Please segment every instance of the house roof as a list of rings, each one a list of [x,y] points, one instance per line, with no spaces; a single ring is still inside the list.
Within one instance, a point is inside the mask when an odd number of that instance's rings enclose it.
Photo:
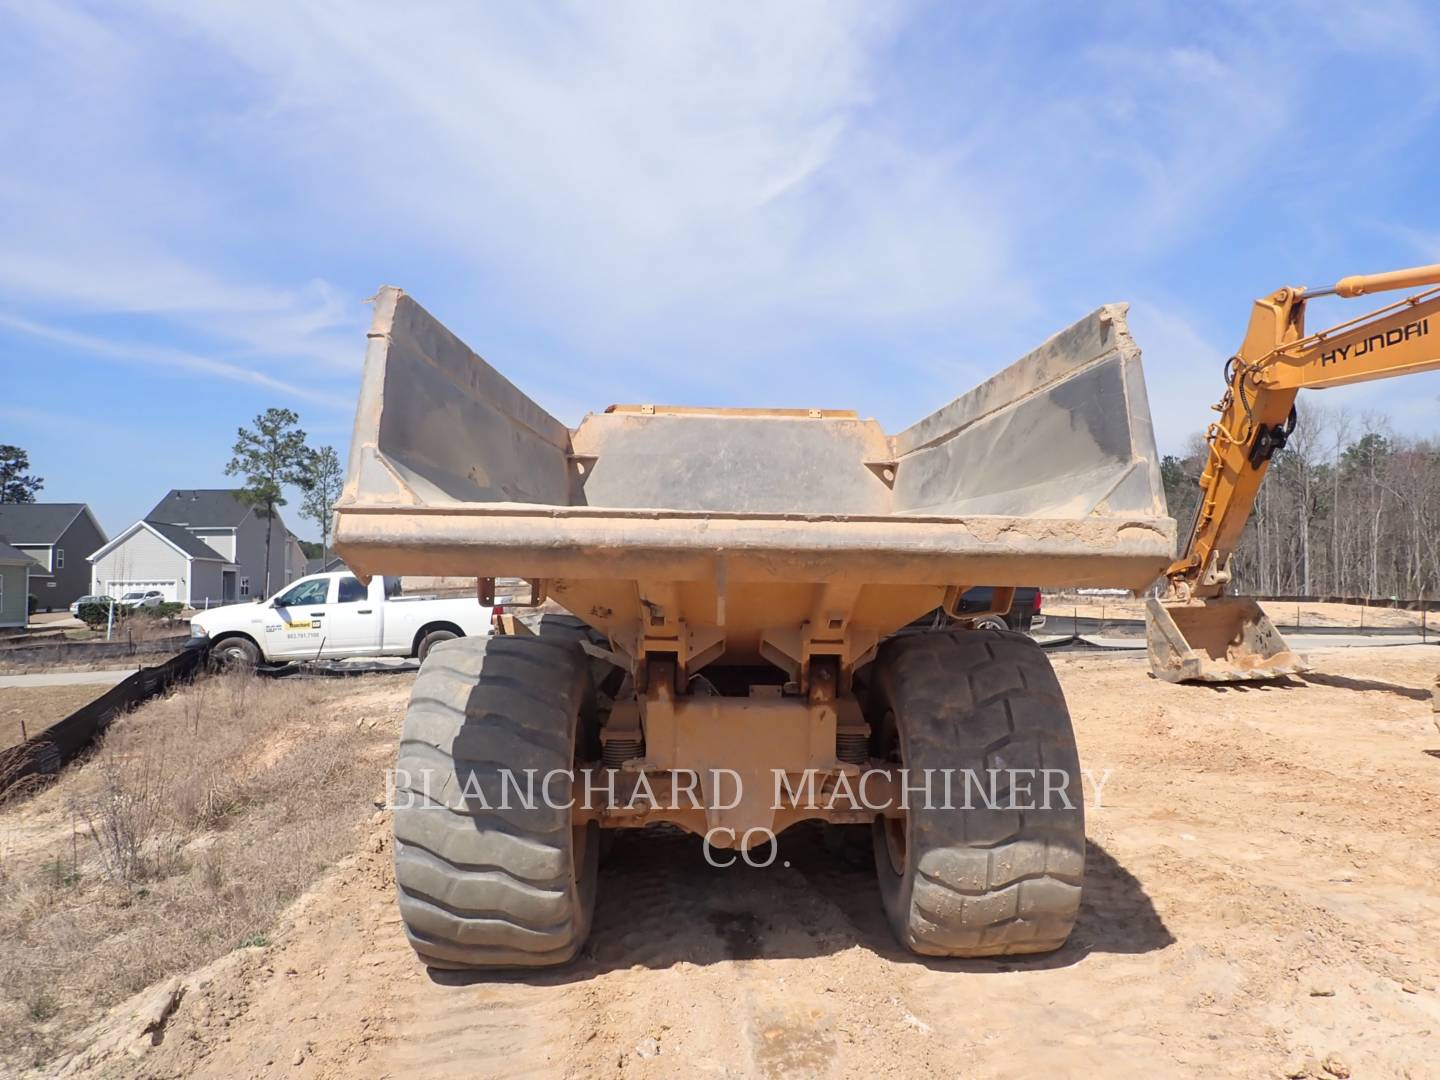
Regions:
[[[171,543],[193,558],[226,561],[224,557],[213,548],[181,526],[159,521],[146,520],[144,523]]]
[[[0,503],[0,532],[10,544],[55,544],[79,514],[86,510],[84,503]]]
[[[305,571],[307,575],[325,572],[331,572],[348,569],[340,556],[332,554],[328,559],[312,558],[307,560]]]
[[[0,539],[0,564],[12,565],[23,564],[34,566],[34,560],[24,552],[12,546],[3,539]]]
[[[189,558],[223,562],[229,561],[213,548],[181,526],[163,522],[142,519],[136,522],[87,558],[91,562],[97,562],[142,529],[148,529]]]
[[[152,522],[163,522],[192,527],[238,527],[251,512],[252,508],[239,499],[239,489],[173,489],[147,514],[145,520]]]

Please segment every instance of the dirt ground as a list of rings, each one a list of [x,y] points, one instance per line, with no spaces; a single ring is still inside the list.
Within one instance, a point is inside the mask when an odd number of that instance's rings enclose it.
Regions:
[[[1287,603],[1271,601],[1261,605],[1276,626],[1284,630],[1295,626],[1306,627],[1366,627],[1409,628],[1419,632],[1423,620],[1432,632],[1440,629],[1440,614],[1369,606],[1331,603]],[[1073,613],[1081,618],[1143,619],[1145,600],[1127,597],[1105,598],[1048,593],[1043,600],[1043,611],[1052,621],[1051,630],[1064,630],[1064,620]]]
[[[1440,742],[1428,700],[1440,650],[1413,646],[1316,653],[1320,674],[1260,687],[1179,687],[1150,680],[1140,658],[1070,654],[1055,659],[1075,717],[1084,765],[1103,785],[1087,784],[1089,851],[1082,916],[1068,946],[1047,958],[973,962],[917,960],[894,945],[881,916],[865,831],[803,828],[784,835],[771,869],[708,868],[694,840],[674,834],[623,834],[604,867],[592,941],[574,966],[546,974],[461,977],[425,971],[404,944],[392,895],[388,822],[378,813],[359,849],[289,909],[263,947],[242,948],[172,985],[131,1000],[88,1036],[91,1054],[69,1061],[71,1072],[120,1077],[767,1076],[1408,1076],[1440,1076]],[[180,995],[172,1015],[151,1034],[118,1049]]]
[[[90,685],[23,687],[0,687],[0,749],[20,743],[28,736],[36,734],[103,694],[109,687]]]

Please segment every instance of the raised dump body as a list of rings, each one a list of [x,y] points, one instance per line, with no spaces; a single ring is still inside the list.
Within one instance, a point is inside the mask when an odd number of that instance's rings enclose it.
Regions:
[[[337,549],[361,573],[515,576],[545,580],[552,597],[606,633],[634,636],[645,583],[678,586],[690,625],[726,626],[729,636],[797,622],[779,615],[783,596],[828,585],[860,589],[855,613],[871,630],[890,631],[940,604],[946,589],[983,585],[1146,587],[1174,554],[1175,527],[1165,510],[1139,355],[1126,327],[1124,305],[1103,307],[986,382],[894,436],[848,409],[693,409],[644,404],[615,406],[586,416],[573,431],[553,418],[397,288],[378,295],[346,488],[338,506]]]
[[[916,951],[956,956],[1041,951],[1062,942],[1075,915],[1084,848],[1082,810],[816,806],[770,781],[816,776],[823,792],[864,773],[873,792],[900,792],[907,768],[983,772],[1024,763],[1065,773],[1062,788],[1079,804],[1078,762],[1062,697],[1043,653],[1025,636],[969,629],[955,607],[968,587],[990,585],[1000,606],[1013,586],[1147,587],[1175,555],[1175,525],[1165,509],[1140,360],[1121,305],[1102,307],[985,382],[894,435],[853,411],[825,408],[705,409],[649,404],[615,405],[567,429],[398,289],[378,293],[345,491],[337,506],[336,549],[358,574],[447,575],[524,578],[591,627],[590,667],[575,635],[450,642],[433,650],[418,682],[400,758],[402,769],[440,770],[447,790],[497,783],[507,761],[606,767],[620,786],[596,807],[569,810],[570,839],[557,847],[555,887],[569,896],[569,930],[529,934],[521,896],[514,921],[498,920],[503,898],[467,885],[466,866],[495,863],[491,832],[515,831],[515,815],[492,821],[470,800],[458,834],[450,817],[397,812],[397,873],[408,934],[426,961],[451,967],[552,963],[573,955],[588,923],[592,831],[668,821],[742,852],[801,818],[872,825],[886,906],[899,938]],[[698,805],[636,808],[623,797],[643,780],[673,793],[698,774]],[[557,835],[558,821],[536,812],[534,840]],[[515,740],[531,724],[551,758]],[[591,681],[606,693],[552,696]],[[517,699],[516,680],[537,679],[530,695]],[[732,775],[744,792],[731,799],[721,780]],[[458,878],[435,877],[447,859]]]

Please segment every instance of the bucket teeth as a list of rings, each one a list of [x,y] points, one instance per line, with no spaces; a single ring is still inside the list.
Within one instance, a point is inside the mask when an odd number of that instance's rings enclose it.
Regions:
[[[1147,644],[1151,670],[1156,677],[1171,682],[1246,682],[1273,679],[1310,670],[1306,658],[1289,647],[1255,600],[1247,598],[1222,597],[1179,603],[1165,603],[1153,598],[1147,601],[1146,618]]]

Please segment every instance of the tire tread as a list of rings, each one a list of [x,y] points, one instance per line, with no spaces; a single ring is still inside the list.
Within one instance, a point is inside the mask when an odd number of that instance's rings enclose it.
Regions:
[[[893,639],[877,659],[878,684],[903,731],[907,768],[984,769],[998,767],[1066,769],[1071,779],[1065,790],[1074,808],[1018,810],[992,809],[980,803],[968,809],[911,808],[909,865],[903,877],[893,873],[877,827],[876,854],[887,911],[897,936],[910,950],[926,955],[976,957],[1051,951],[1064,943],[1078,914],[1085,844],[1078,755],[1063,695],[1045,654],[1031,638],[1017,632],[958,630]]]

